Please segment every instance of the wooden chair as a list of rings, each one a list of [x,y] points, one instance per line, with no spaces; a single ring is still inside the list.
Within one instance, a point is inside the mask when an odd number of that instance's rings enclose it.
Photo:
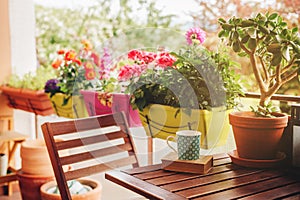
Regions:
[[[105,115],[60,122],[47,122],[42,125],[42,130],[56,179],[62,199],[67,200],[72,199],[66,181],[87,176],[114,168],[118,168],[124,166],[128,166],[135,167],[139,165],[135,154],[135,150],[126,119],[125,115],[123,112],[117,113]],[[92,165],[89,164],[85,166],[80,162],[85,161],[91,161],[92,159],[96,159],[97,163]],[[63,170],[63,167],[71,165],[71,171]],[[56,140],[56,138],[63,138],[60,136],[64,136],[63,140]],[[126,157],[119,158],[123,155]],[[79,167],[74,167],[76,164]]]

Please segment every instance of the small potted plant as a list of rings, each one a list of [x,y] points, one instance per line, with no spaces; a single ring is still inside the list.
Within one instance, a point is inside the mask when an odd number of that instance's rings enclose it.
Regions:
[[[245,19],[233,17],[228,20],[218,19],[222,29],[218,35],[227,39],[227,44],[239,55],[248,57],[258,86],[260,91],[260,101],[257,109],[252,108],[252,112],[235,112],[230,114],[230,122],[233,128],[234,134],[236,141],[238,156],[242,158],[263,160],[268,159],[276,159],[277,148],[284,129],[287,125],[288,117],[282,113],[274,112],[270,103],[270,99],[278,90],[283,85],[298,75],[300,67],[300,39],[297,27],[289,29],[281,16],[276,13],[271,14],[267,13],[266,14],[258,13],[256,16]]]
[[[237,83],[238,78],[231,69],[232,62],[223,54],[210,52],[201,45],[205,39],[205,32],[198,28],[192,28],[186,33],[186,38],[189,45],[178,52],[168,52],[163,49],[156,52],[152,50],[133,50],[128,53],[128,62],[120,69],[119,76],[119,80],[127,83],[127,92],[131,94],[131,103],[133,107],[139,109],[141,121],[147,133],[153,137],[164,138],[171,134],[175,134],[178,129],[192,129],[202,131],[201,146],[206,149],[225,144],[229,130],[228,115],[227,111],[236,105],[235,98],[242,93],[241,88]]]
[[[11,75],[6,83],[2,85],[0,89],[5,96],[7,96],[9,106],[13,108],[35,113],[36,114],[45,116],[46,115],[53,114],[54,112],[48,97],[44,92],[43,88],[46,81],[51,78],[55,77],[53,70],[46,67],[41,66],[34,72],[29,72],[25,74],[21,77],[15,74]]]
[[[44,88],[46,93],[48,93],[54,109],[57,115],[62,117],[73,118],[87,117],[88,115],[82,96],[79,91],[83,90],[90,89],[99,87],[99,81],[97,77],[98,73],[98,68],[100,61],[99,57],[96,53],[92,51],[92,47],[91,43],[87,40],[82,40],[83,47],[77,53],[74,49],[68,50],[60,50],[57,52],[58,56],[52,63],[52,67],[56,70],[57,74],[57,78],[48,80],[46,83]]]

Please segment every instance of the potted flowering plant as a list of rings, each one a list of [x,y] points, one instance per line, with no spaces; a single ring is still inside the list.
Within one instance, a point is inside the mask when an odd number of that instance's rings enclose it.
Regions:
[[[205,32],[197,28],[192,28],[187,32],[186,37],[189,46],[182,49],[177,53],[173,52],[168,52],[163,50],[156,52],[151,51],[133,50],[128,53],[128,63],[121,68],[119,74],[119,80],[127,83],[127,87],[126,92],[131,93],[131,104],[140,110],[140,115],[142,123],[147,133],[154,137],[165,138],[170,134],[175,134],[178,129],[194,129],[202,132],[201,144],[203,148],[210,148],[215,146],[225,144],[229,128],[228,118],[226,116],[226,110],[236,106],[235,98],[242,93],[241,88],[237,83],[238,79],[231,69],[232,62],[223,54],[210,52],[201,45],[205,39]],[[170,111],[171,115],[165,115]]]
[[[95,88],[99,86],[99,81],[97,77],[98,69],[97,71],[100,61],[99,56],[94,52],[92,50],[92,46],[90,42],[86,40],[82,40],[83,47],[78,53],[74,50],[61,50],[57,51],[58,57],[53,61],[52,66],[57,72],[57,78],[48,80],[45,85],[45,92],[48,93],[53,105],[57,115],[69,118],[75,118],[88,116],[80,91],[87,89]]]
[[[52,108],[51,103],[48,98],[47,94],[44,93],[43,88],[45,83],[49,78],[53,78],[55,76],[52,69],[46,67],[40,66],[42,67],[37,68],[34,73],[30,72],[26,73],[21,77],[15,74],[11,75],[6,83],[2,85],[0,89],[3,95],[7,97],[9,106],[16,109],[20,109],[28,112],[32,112],[36,114],[45,116],[54,113]]]
[[[219,36],[227,39],[229,45],[237,53],[241,56],[248,56],[254,75],[260,91],[260,101],[257,109],[252,108],[252,112],[235,112],[230,114],[230,123],[232,124],[237,146],[237,150],[239,157],[250,159],[276,159],[277,148],[284,129],[287,125],[288,117],[282,113],[274,112],[271,106],[270,101],[271,97],[277,92],[280,87],[299,74],[300,64],[300,41],[297,27],[291,29],[287,28],[287,23],[283,21],[283,18],[276,13],[271,14],[267,13],[265,14],[259,13],[255,16],[247,19],[233,17],[227,21],[223,19],[218,19],[222,29]]]

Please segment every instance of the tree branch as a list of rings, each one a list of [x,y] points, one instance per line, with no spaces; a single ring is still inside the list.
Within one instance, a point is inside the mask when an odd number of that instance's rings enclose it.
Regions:
[[[276,80],[277,78],[276,83],[277,81],[280,85],[281,83],[281,69],[280,68],[281,64],[278,64],[276,67]]]
[[[262,66],[264,74],[265,74],[265,82],[269,83],[270,79],[269,74],[264,63],[262,59],[262,57],[259,57],[260,62]]]
[[[265,93],[267,92],[267,88],[266,83],[264,83],[263,79],[256,63],[256,61],[255,57],[254,52],[249,54],[250,61],[252,68],[253,72],[258,83],[258,85],[260,89],[261,93]]]
[[[286,76],[282,78],[282,84],[281,82],[282,85],[291,80],[298,75],[297,74],[298,69],[295,70]]]
[[[251,51],[250,50],[246,48],[244,44],[239,40],[238,40],[241,47],[250,57]]]
[[[281,73],[284,73],[289,70],[292,66],[295,60],[295,55],[291,60],[288,65],[287,65],[283,68]]]

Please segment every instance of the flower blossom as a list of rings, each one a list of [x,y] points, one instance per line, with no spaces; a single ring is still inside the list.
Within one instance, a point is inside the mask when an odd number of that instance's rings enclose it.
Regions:
[[[163,52],[159,54],[157,62],[157,65],[163,68],[170,67],[172,67],[174,62],[176,61],[175,57],[171,56],[168,52]]]
[[[58,69],[58,67],[60,67],[62,63],[62,60],[61,59],[57,59],[53,61],[52,64],[51,64],[54,69]]]
[[[77,55],[75,51],[73,50],[69,50],[71,51],[66,52],[65,56],[65,60],[67,61],[71,61],[75,60]]]
[[[187,42],[189,45],[196,44],[202,44],[206,38],[206,34],[202,29],[198,28],[193,28],[189,29],[186,33],[186,38]]]
[[[55,92],[60,90],[60,88],[58,85],[57,87],[58,81],[57,79],[49,79],[46,83],[44,89],[46,93],[48,93]]]
[[[84,50],[89,51],[93,49],[93,46],[89,40],[84,39],[80,42],[83,44],[84,48]]]
[[[122,81],[126,81],[135,76],[139,76],[142,72],[142,70],[140,66],[135,64],[133,65],[126,65],[121,68],[119,72],[118,79]]]

